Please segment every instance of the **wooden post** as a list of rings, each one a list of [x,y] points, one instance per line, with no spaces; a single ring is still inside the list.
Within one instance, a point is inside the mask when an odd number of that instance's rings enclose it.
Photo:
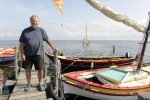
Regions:
[[[22,68],[20,67],[22,67],[22,62],[21,57],[20,48],[18,46],[18,67]]]
[[[2,83],[0,86],[0,95],[2,95]]]
[[[54,90],[57,91],[58,91],[58,70],[57,66],[58,62],[58,52],[55,52],[54,50]]]
[[[18,78],[18,56],[17,51],[17,47],[15,45],[15,80],[19,79]]]
[[[43,62],[44,66],[43,64],[44,68],[44,77],[48,76],[47,75],[47,63],[45,58],[45,54],[44,45],[42,46],[43,52]]]
[[[3,82],[3,72],[0,68],[0,95],[2,95]]]

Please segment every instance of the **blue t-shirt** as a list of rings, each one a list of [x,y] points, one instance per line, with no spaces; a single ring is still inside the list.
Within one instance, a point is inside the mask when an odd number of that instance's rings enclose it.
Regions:
[[[42,46],[44,40],[45,42],[48,38],[48,37],[45,31],[45,30],[39,27],[35,28],[37,29],[31,29],[33,28],[29,27],[23,30],[21,35],[19,41],[24,43],[24,52],[26,56],[41,55],[42,55]]]

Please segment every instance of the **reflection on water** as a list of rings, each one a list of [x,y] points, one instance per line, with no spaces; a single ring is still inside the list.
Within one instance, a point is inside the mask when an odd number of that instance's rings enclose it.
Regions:
[[[83,46],[83,51],[84,55],[83,53],[84,56],[88,56],[88,52],[90,52],[88,50],[90,49],[91,45],[87,45]]]

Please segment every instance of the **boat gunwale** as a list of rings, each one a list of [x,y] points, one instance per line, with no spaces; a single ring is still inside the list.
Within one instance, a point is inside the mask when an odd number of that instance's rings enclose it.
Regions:
[[[90,85],[93,86],[101,88],[109,89],[118,90],[123,90],[121,89],[126,90],[136,90],[149,88],[148,90],[150,91],[150,84],[148,84],[140,86],[134,86],[130,87],[120,86],[112,86],[106,85],[100,84],[102,85],[91,82]],[[89,81],[80,79],[79,78],[75,78],[79,75],[81,74],[79,73],[88,72],[92,72],[99,71],[107,69],[108,68],[101,68],[97,69],[94,69],[90,71],[91,70],[86,70],[75,72],[71,72],[63,74],[64,77],[71,79],[75,81],[81,82],[85,84],[89,84]],[[120,66],[120,69],[122,67],[123,69],[123,66]],[[146,64],[145,62],[144,64]],[[148,64],[150,64],[149,62]]]
[[[79,62],[86,63],[93,63],[91,62],[96,63],[112,63],[110,62],[115,63],[124,63],[134,61],[135,58],[124,58],[126,57],[122,58],[121,59],[118,55],[118,59],[111,59],[107,58],[109,59],[103,58],[105,59],[100,58],[98,61],[97,58],[92,58],[90,59],[89,57],[89,60],[85,59],[84,61],[84,59],[80,59],[76,57],[72,59],[70,58],[71,59],[66,59],[66,56],[58,56],[58,59],[63,60],[67,61],[66,60],[69,62],[72,62],[77,61],[74,63],[78,63],[76,62],[81,63]],[[53,60],[53,55],[49,54],[45,54],[52,60]]]

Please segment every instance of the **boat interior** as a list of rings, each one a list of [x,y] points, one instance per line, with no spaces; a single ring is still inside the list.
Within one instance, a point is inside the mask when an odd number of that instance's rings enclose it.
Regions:
[[[132,58],[133,57],[128,57],[128,58],[124,56],[86,56],[82,57],[68,56],[58,56],[58,58],[64,59],[77,60],[118,60],[121,59],[119,60],[124,59]],[[54,55],[50,54],[48,54],[52,56]]]
[[[130,87],[134,86],[138,86],[149,85],[150,83],[150,66],[146,66],[148,67],[142,67],[141,71],[140,72],[136,72],[136,67],[129,68],[129,67],[125,69],[111,68],[109,68],[105,70],[94,72],[86,72],[78,75],[77,78],[78,78],[88,81],[92,81],[94,83],[106,85],[113,86]]]

